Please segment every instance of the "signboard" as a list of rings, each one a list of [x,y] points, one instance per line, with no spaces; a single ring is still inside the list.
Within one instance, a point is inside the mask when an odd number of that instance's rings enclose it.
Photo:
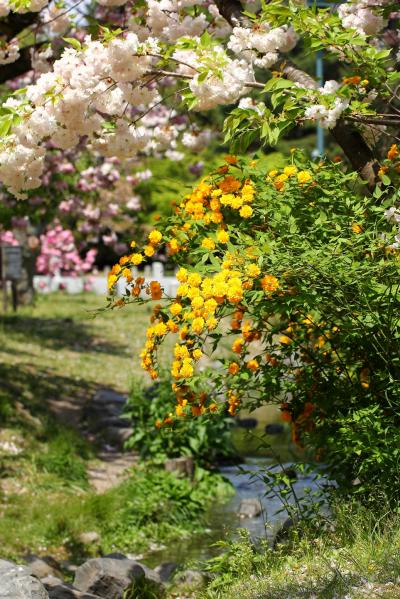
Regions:
[[[22,274],[22,248],[19,246],[1,246],[1,279],[6,280],[16,281],[20,279]]]

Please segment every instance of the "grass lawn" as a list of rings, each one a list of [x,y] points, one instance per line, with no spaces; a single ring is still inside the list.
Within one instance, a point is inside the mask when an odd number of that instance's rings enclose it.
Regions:
[[[319,534],[310,531],[298,536],[290,545],[273,550],[269,548],[256,553],[246,537],[236,543],[228,543],[226,555],[215,558],[209,567],[214,577],[207,590],[199,595],[199,599],[230,599],[235,596],[244,599],[372,599],[377,598],[400,599],[400,523],[398,514],[383,508],[378,512],[355,505],[341,504],[334,511],[334,525]]]
[[[104,299],[91,295],[72,296],[59,293],[39,296],[35,306],[22,308],[15,314],[0,314],[0,557],[17,558],[29,552],[49,554],[61,558],[80,558],[84,550],[79,541],[80,533],[93,529],[101,535],[101,544],[95,550],[101,553],[118,550],[132,552],[145,550],[150,544],[178,538],[199,527],[203,507],[225,487],[218,475],[210,475],[194,486],[187,480],[177,481],[172,475],[160,470],[136,467],[130,479],[102,495],[96,495],[89,485],[86,473],[95,456],[94,448],[77,431],[82,414],[81,406],[92,398],[98,389],[105,387],[127,393],[132,376],[142,376],[138,355],[145,336],[149,313],[147,308],[130,307],[112,312],[101,312],[93,320],[93,311],[104,306]]]
[[[8,388],[30,388],[38,400],[47,398],[50,393],[79,392],[92,393],[97,386],[112,387],[122,392],[128,389],[130,376],[141,373],[138,354],[144,341],[150,308],[133,306],[108,312],[100,312],[93,318],[96,309],[104,307],[105,299],[91,294],[78,295],[55,294],[39,296],[35,307],[23,307],[15,314],[0,314],[0,358],[1,380],[6,382]]]

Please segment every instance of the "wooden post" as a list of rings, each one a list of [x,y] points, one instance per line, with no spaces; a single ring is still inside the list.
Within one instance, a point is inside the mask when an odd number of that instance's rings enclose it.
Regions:
[[[18,246],[1,245],[0,248],[0,253],[1,277],[3,293],[3,304],[4,310],[6,313],[8,305],[7,286],[9,280],[11,281],[12,303],[14,311],[16,311],[18,303],[17,294],[17,281],[21,279],[22,263],[22,248]]]
[[[13,311],[16,312],[18,307],[18,297],[17,282],[16,280],[12,280],[11,283],[11,289],[12,301]]]
[[[7,282],[5,278],[3,276],[2,279],[2,288],[3,294],[2,292],[3,298],[3,308],[4,312],[7,312]]]

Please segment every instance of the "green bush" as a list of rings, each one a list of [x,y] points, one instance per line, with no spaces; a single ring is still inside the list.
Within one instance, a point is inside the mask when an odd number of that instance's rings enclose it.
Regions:
[[[142,458],[150,459],[156,463],[161,463],[167,458],[173,458],[187,455],[191,455],[197,463],[204,465],[213,465],[217,460],[235,457],[234,450],[232,445],[231,436],[232,419],[223,413],[210,417],[180,419],[172,429],[164,426],[160,429],[156,427],[156,422],[163,419],[169,412],[175,412],[175,395],[171,388],[171,379],[165,374],[159,381],[146,388],[141,380],[135,380],[132,384],[126,408],[126,416],[131,419],[134,432],[126,444],[128,448],[139,450]]]
[[[227,156],[226,164],[214,172],[180,203],[177,212],[157,225],[164,244],[173,249],[172,257],[180,267],[178,297],[155,308],[142,363],[153,377],[157,376],[157,351],[172,329],[179,334],[178,358],[171,358],[178,408],[176,417],[170,401],[159,401],[164,414],[172,412],[175,428],[167,437],[166,447],[181,437],[182,420],[186,431],[194,405],[202,415],[199,427],[217,412],[234,414],[243,405],[253,408],[267,401],[280,403],[284,417],[291,422],[294,443],[311,448],[316,459],[326,464],[342,492],[360,495],[365,501],[383,495],[396,503],[399,485],[400,365],[399,204],[400,159],[395,150],[383,162],[379,183],[371,194],[362,187],[356,173],[347,172],[341,163],[325,161],[312,162],[296,150],[285,169],[266,172],[262,163]],[[221,364],[197,373],[195,353]],[[233,353],[228,359],[222,349],[230,339]],[[155,408],[145,416],[159,416]],[[128,291],[123,301],[134,301]]]

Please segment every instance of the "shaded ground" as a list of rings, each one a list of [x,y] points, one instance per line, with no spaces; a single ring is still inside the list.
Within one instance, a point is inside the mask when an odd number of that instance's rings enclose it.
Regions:
[[[16,313],[0,314],[0,443],[12,437],[20,449],[16,455],[0,457],[1,489],[5,492],[21,492],[37,478],[32,471],[32,464],[27,457],[37,451],[47,453],[49,443],[57,443],[57,436],[64,434],[54,423],[54,416],[62,427],[71,427],[89,441],[85,456],[76,451],[76,458],[86,460],[89,480],[97,491],[102,492],[119,482],[126,468],[135,463],[136,457],[119,451],[129,431],[120,418],[124,397],[128,390],[132,375],[141,376],[138,356],[148,320],[148,311],[146,307],[98,313],[93,319],[95,309],[104,307],[104,300],[94,295],[69,296],[60,293],[39,297],[35,306],[22,308]],[[71,444],[75,447],[81,442],[76,436]]]

